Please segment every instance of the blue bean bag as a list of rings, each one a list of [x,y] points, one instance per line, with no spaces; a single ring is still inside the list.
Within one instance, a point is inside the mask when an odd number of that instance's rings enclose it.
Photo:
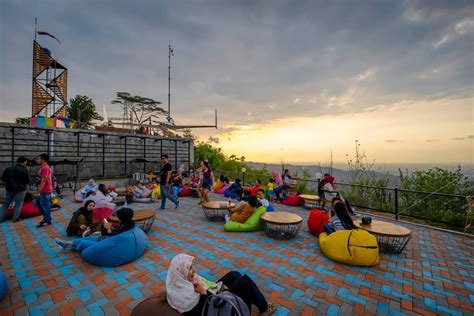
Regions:
[[[85,261],[94,265],[108,267],[114,267],[123,265],[130,262],[134,261],[143,255],[148,243],[148,239],[143,230],[136,226],[132,229],[114,236],[109,237],[99,242],[95,245],[89,247],[83,250],[81,254]]]
[[[0,301],[4,298],[8,291],[8,282],[5,274],[0,268]]]
[[[274,211],[274,207],[270,204],[267,208],[267,212],[273,212]]]

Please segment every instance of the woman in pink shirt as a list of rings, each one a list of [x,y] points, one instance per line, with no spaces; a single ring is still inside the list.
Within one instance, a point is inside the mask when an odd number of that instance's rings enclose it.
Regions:
[[[49,154],[41,154],[36,157],[36,161],[40,168],[38,173],[38,177],[40,180],[38,187],[38,191],[35,195],[36,199],[36,205],[42,213],[43,217],[42,221],[36,227],[42,227],[47,225],[51,225],[51,213],[50,196],[53,189],[52,170],[48,164],[49,160]]]

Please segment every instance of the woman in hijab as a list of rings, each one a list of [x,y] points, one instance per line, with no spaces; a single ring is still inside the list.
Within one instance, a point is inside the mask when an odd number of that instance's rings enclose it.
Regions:
[[[179,312],[188,315],[201,315],[207,299],[211,294],[209,290],[215,283],[207,281],[196,273],[193,266],[195,262],[195,258],[186,254],[179,254],[172,259],[170,267],[167,274],[166,283],[167,301],[170,306]],[[222,284],[221,291],[227,290],[242,299],[247,305],[250,312],[252,303],[257,306],[261,315],[272,315],[276,310],[276,306],[272,303],[267,303],[265,298],[256,285],[247,275],[241,275],[238,271],[233,271],[228,273],[218,281],[217,285]]]
[[[93,179],[89,179],[88,183],[87,183],[81,191],[81,192],[83,199],[87,198],[91,193],[95,193],[97,190],[97,185]]]
[[[95,202],[91,200],[85,201],[85,205],[74,212],[66,230],[68,237],[77,236],[81,237],[88,227],[92,226],[93,220],[93,211],[95,207]]]
[[[280,201],[280,195],[283,191],[283,185],[284,185],[282,176],[281,176],[280,172],[276,171],[273,171],[272,173],[272,177],[274,181],[274,191],[275,197],[277,201]]]
[[[102,232],[102,236],[111,236],[119,234],[127,231],[135,227],[135,224],[133,220],[134,211],[129,208],[122,208],[115,213],[120,221],[120,225],[114,229],[111,223],[106,220],[104,220]],[[90,236],[85,238],[80,239],[76,239],[72,241],[65,241],[58,238],[54,239],[55,243],[65,250],[73,250],[81,252],[85,249],[101,241],[101,237],[95,236]]]

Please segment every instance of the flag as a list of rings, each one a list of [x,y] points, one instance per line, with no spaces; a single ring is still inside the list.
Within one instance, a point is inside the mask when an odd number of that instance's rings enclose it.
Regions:
[[[62,42],[56,37],[50,33],[42,31],[37,31],[37,34],[40,35],[45,35],[57,40],[60,44]]]

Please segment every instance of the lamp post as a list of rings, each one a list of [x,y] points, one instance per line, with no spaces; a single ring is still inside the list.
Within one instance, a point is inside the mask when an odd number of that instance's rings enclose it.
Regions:
[[[242,186],[244,186],[245,180],[245,176],[246,168],[244,167],[241,169],[242,173]]]

